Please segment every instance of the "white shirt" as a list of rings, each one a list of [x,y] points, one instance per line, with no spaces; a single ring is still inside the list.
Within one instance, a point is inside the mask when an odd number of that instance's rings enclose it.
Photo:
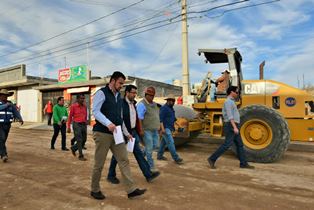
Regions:
[[[131,102],[126,96],[125,98],[129,106],[130,118],[130,122],[132,130],[133,129],[136,127],[136,112],[133,102]]]

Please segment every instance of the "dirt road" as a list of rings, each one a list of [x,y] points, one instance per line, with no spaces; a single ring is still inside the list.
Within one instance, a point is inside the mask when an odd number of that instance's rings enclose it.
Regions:
[[[0,163],[0,209],[15,209],[32,210],[41,209],[45,210],[78,209],[197,209],[237,209],[241,210],[250,209],[314,209],[314,157],[313,153],[306,152],[288,151],[282,161],[272,164],[253,164],[256,168],[255,170],[239,169],[237,159],[230,153],[225,154],[217,163],[218,170],[210,170],[205,159],[219,145],[211,144],[194,144],[179,148],[178,152],[183,158],[186,164],[178,166],[171,161],[158,161],[157,166],[162,174],[152,183],[147,183],[140,171],[132,154],[129,155],[134,179],[140,187],[149,189],[143,197],[133,200],[127,199],[123,186],[109,184],[105,179],[111,155],[108,155],[101,184],[102,190],[107,197],[104,201],[93,200],[89,195],[90,178],[94,145],[93,141],[89,135],[86,154],[88,161],[82,162],[73,157],[70,152],[60,151],[60,139],[57,140],[56,149],[53,151],[49,149],[52,132],[43,130],[28,130],[16,128],[12,128],[8,141],[9,163]],[[70,142],[71,134],[66,141]],[[170,155],[166,152],[166,156],[170,159]],[[122,177],[118,171],[118,178]]]

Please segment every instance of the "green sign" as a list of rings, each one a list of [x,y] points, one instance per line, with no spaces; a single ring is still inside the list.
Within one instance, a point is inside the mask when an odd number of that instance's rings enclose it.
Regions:
[[[80,66],[73,67],[62,69],[61,68],[58,72],[58,82],[61,83],[70,83],[74,82],[87,81],[88,79],[88,70],[86,65],[82,65]]]

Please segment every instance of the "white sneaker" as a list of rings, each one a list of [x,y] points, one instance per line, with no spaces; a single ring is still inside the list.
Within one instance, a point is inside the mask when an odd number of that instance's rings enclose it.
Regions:
[[[151,168],[151,172],[156,173],[154,172],[158,172],[160,171],[156,168]]]
[[[7,157],[6,155],[2,157],[3,162],[7,162],[8,160],[8,155]]]

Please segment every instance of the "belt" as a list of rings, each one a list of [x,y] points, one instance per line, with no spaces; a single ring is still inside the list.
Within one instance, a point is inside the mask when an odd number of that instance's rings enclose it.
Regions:
[[[230,121],[227,121],[223,123],[230,124],[232,123]],[[239,125],[239,123],[235,122],[236,125]]]
[[[83,125],[87,125],[86,124],[85,122],[73,122],[75,123]]]

